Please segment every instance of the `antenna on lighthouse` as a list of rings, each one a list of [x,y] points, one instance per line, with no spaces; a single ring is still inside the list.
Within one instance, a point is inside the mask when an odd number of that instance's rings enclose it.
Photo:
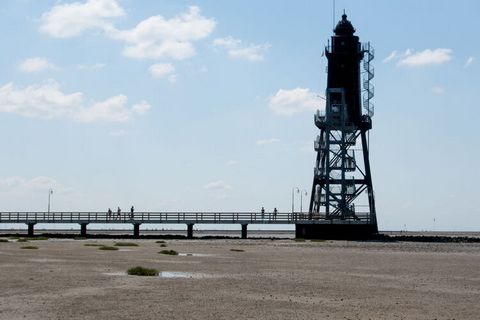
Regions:
[[[332,17],[332,29],[336,28],[335,27],[335,2],[337,1],[333,0],[333,4]]]

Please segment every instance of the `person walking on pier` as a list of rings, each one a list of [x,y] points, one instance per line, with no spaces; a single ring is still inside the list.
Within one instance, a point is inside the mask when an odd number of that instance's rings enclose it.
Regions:
[[[261,212],[261,219],[264,220],[264,218],[265,210],[263,206],[262,205]]]
[[[276,221],[277,214],[278,212],[276,207],[275,206],[273,213],[274,221]]]
[[[121,210],[119,206],[117,209],[117,219],[120,220],[121,220]]]
[[[109,207],[107,213],[107,220],[110,220],[112,217],[112,211]]]
[[[133,220],[134,218],[134,206],[132,206],[130,210],[130,219]]]

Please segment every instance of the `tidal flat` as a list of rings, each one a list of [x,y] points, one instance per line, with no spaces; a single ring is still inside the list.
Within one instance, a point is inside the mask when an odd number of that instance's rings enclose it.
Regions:
[[[477,319],[480,312],[480,243],[383,242],[379,241],[319,241],[217,239],[213,240],[165,240],[168,249],[177,251],[179,255],[159,255],[160,245],[154,240],[128,240],[139,246],[130,246],[128,251],[99,250],[95,245],[112,246],[119,241],[105,239],[67,240],[50,239],[34,243],[38,250],[21,250],[24,244],[13,241],[0,242],[0,319],[266,319]],[[138,266],[159,270],[159,276],[145,277],[127,275],[127,269]]]

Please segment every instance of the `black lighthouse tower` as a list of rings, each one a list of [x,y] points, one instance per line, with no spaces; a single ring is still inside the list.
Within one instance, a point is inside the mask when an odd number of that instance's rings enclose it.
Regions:
[[[353,26],[344,13],[335,28],[330,44],[325,49],[325,54],[328,60],[328,75],[325,110],[315,113],[315,124],[321,132],[313,144],[317,155],[314,170],[314,175],[308,215],[301,216],[296,225],[296,237],[335,239],[364,238],[378,232],[373,187],[369,159],[369,131],[372,127],[373,105],[370,100],[375,92],[371,82],[375,72],[370,64],[375,54],[369,43],[361,44]]]

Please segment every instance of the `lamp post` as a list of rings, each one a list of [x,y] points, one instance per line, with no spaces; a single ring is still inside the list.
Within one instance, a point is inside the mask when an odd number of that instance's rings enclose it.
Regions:
[[[303,213],[302,202],[302,197],[303,195],[307,196],[308,194],[308,193],[304,188],[300,193],[300,213]]]
[[[294,196],[295,190],[298,194],[300,191],[298,187],[293,187],[292,190],[292,215],[294,212]]]
[[[50,213],[50,206],[51,200],[51,196],[53,193],[53,189],[50,188],[48,191],[48,213]]]

